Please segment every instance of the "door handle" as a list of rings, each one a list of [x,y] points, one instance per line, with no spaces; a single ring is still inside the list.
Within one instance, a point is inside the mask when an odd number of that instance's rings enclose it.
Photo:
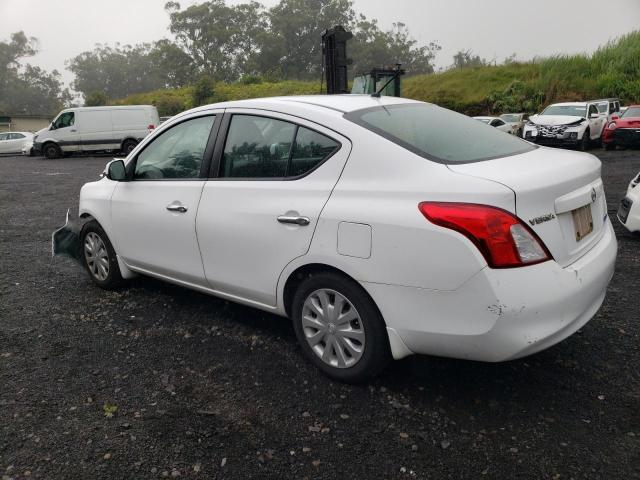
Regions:
[[[187,212],[188,208],[185,206],[180,204],[174,203],[173,203],[166,206],[166,209],[169,211],[183,213]]]
[[[310,221],[309,217],[299,216],[291,216],[283,215],[278,217],[277,216],[277,221],[281,223],[288,224],[295,224],[301,226],[305,226],[309,225]]]
[[[74,129],[71,129],[70,132],[75,132],[78,130]]]

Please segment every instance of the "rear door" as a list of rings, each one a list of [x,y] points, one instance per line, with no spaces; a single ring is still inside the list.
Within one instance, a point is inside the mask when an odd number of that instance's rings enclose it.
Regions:
[[[213,178],[205,184],[199,207],[196,226],[206,277],[212,288],[218,291],[273,307],[276,303],[276,287],[279,276],[288,263],[307,252],[320,214],[342,171],[351,149],[349,140],[319,125],[282,114],[256,110],[228,109],[221,130],[222,139],[216,147]]]
[[[9,133],[0,133],[0,153],[8,153],[10,150],[10,146]]]
[[[112,197],[112,224],[116,250],[128,265],[137,270],[193,285],[206,285],[195,229],[196,213],[209,168],[220,113],[212,112],[189,117],[163,131],[145,146],[127,166],[127,171],[130,181],[118,182]]]

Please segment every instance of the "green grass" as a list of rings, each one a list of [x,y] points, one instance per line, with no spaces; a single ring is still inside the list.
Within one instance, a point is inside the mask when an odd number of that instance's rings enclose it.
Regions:
[[[590,55],[559,55],[527,62],[504,65],[452,70],[436,74],[412,76],[403,79],[403,96],[433,103],[471,115],[498,113],[509,110],[533,113],[550,103],[562,101],[572,101],[614,96],[620,97],[624,104],[640,101],[640,31],[636,31],[606,44]],[[272,82],[258,80],[258,83],[237,82],[232,84],[218,83],[215,87],[215,93],[208,100],[212,103],[220,101],[282,95],[298,95],[319,93],[319,82],[286,81]],[[192,107],[192,86],[179,89],[169,89],[134,95],[115,102],[117,104],[156,104],[161,115],[170,115]]]

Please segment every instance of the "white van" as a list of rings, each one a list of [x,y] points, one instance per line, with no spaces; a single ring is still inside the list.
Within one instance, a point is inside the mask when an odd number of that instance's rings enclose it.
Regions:
[[[116,150],[128,154],[148,133],[159,125],[159,118],[157,110],[154,106],[146,105],[125,106],[83,107],[66,109],[59,113],[48,128],[39,131],[34,139],[33,152],[42,154],[48,158],[56,158],[69,153],[78,152],[111,151]]]

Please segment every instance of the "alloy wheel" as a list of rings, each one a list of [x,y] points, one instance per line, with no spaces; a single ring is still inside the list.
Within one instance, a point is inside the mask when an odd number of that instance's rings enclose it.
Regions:
[[[359,314],[351,302],[344,296],[338,292],[330,289],[319,289],[308,295],[303,305],[302,312],[302,325],[305,338],[314,353],[326,364],[338,368],[346,368],[351,367],[357,363],[363,355],[365,344],[365,330]]]
[[[109,256],[105,244],[99,235],[94,232],[90,232],[85,236],[84,243],[84,254],[87,266],[91,275],[100,281],[105,281],[109,274]]]

